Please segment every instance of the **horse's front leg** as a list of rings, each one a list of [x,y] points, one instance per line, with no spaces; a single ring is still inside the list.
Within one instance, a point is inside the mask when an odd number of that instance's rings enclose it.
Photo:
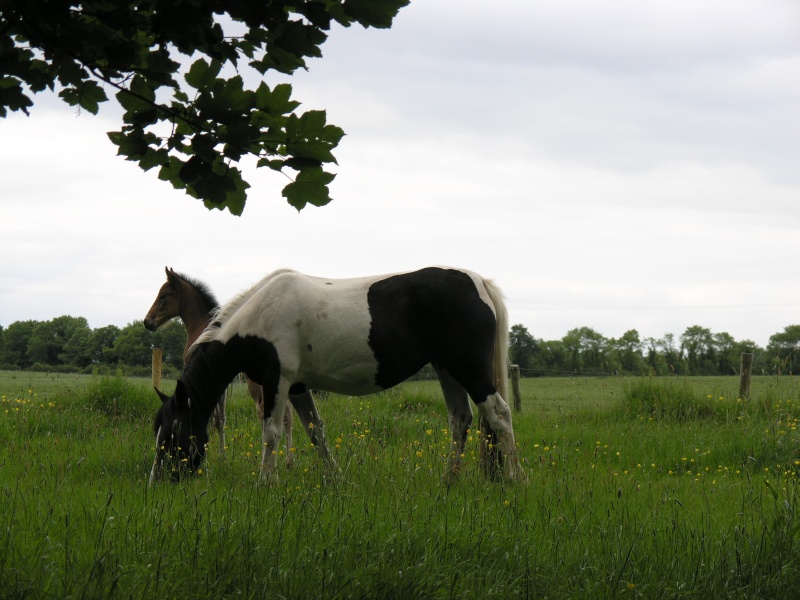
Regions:
[[[264,400],[264,415],[262,419],[262,453],[261,478],[276,483],[278,479],[276,464],[284,420],[284,414],[287,409],[286,404],[288,396],[288,384],[282,380],[278,387],[278,393],[272,398],[265,395]]]
[[[283,425],[287,450],[285,463],[287,468],[291,467],[293,463],[293,454],[292,449],[293,439],[292,435],[293,413],[291,409],[287,408],[284,412],[284,420]],[[245,376],[248,391],[254,401],[259,420],[263,420],[264,416],[264,403],[262,386],[252,381],[249,377]]]

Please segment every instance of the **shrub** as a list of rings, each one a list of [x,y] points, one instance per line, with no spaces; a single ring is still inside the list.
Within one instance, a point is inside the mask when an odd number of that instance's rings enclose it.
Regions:
[[[645,378],[623,385],[622,404],[623,411],[630,415],[646,416],[655,419],[662,419],[666,418],[681,421],[713,418],[717,415],[717,411],[711,399],[707,396],[699,395],[692,391],[686,382],[674,379],[658,381],[652,378]]]
[[[151,416],[156,405],[154,393],[145,387],[129,381],[119,373],[112,377],[94,377],[86,387],[86,405],[90,408],[114,418],[120,418],[137,419]]]

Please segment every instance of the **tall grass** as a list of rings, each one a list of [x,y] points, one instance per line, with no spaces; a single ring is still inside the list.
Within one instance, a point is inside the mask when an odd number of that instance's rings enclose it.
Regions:
[[[253,406],[240,386],[229,401],[227,457],[218,456],[214,439],[201,475],[174,485],[146,486],[154,449],[150,419],[159,402],[147,383],[119,378],[90,378],[60,394],[56,387],[6,385],[0,413],[0,598],[562,598],[792,597],[800,581],[800,523],[798,519],[798,398],[792,387],[767,385],[748,404],[725,396],[717,382],[691,380],[674,400],[678,380],[523,380],[523,413],[515,416],[515,430],[530,479],[528,485],[487,484],[477,465],[477,435],[467,445],[463,476],[449,488],[441,483],[448,446],[446,411],[435,385],[420,381],[376,396],[357,398],[329,395],[319,405],[341,473],[330,479],[301,431],[295,433],[295,467],[280,471],[280,483],[268,486],[259,481],[260,433]]]

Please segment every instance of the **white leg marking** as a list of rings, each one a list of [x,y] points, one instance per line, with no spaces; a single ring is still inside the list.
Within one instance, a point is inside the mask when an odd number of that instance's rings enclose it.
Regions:
[[[511,409],[499,394],[495,393],[489,396],[483,404],[479,405],[479,409],[491,427],[497,435],[501,452],[504,456],[506,468],[506,474],[509,479],[525,479],[526,476],[521,466],[516,450],[516,444],[513,432],[512,423]]]
[[[159,473],[158,458],[158,447],[156,449],[156,450],[149,480],[149,486],[152,486],[161,473]],[[157,446],[160,434],[161,428],[160,426],[156,434],[156,446]]]

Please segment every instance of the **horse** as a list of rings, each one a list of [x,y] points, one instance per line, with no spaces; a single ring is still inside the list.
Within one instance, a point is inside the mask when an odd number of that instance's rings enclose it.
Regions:
[[[184,365],[188,364],[192,346],[219,308],[219,304],[210,289],[205,283],[176,272],[172,269],[165,267],[167,281],[160,288],[155,300],[144,319],[144,325],[147,330],[154,331],[173,318],[180,317],[186,330],[187,340],[183,355]],[[219,435],[221,456],[225,453],[226,391],[223,392],[213,412],[213,420]],[[258,416],[263,419],[263,392],[262,387],[246,377],[247,388],[255,403]],[[293,414],[291,410],[286,410],[284,416],[284,427],[287,449],[292,447],[292,436]],[[287,452],[286,465],[291,467],[293,452]]]
[[[150,481],[169,471],[173,481],[198,470],[206,453],[208,423],[218,396],[240,371],[262,386],[264,393],[261,478],[277,482],[276,451],[288,395],[303,395],[311,410],[300,413],[304,428],[321,459],[334,471],[337,465],[326,444],[325,431],[309,389],[322,390],[349,395],[364,395],[384,390],[399,384],[430,363],[437,374],[449,415],[451,446],[444,478],[448,484],[457,476],[473,414],[469,399],[477,406],[482,423],[481,434],[491,439],[495,458],[487,468],[490,477],[526,478],[517,455],[510,408],[504,399],[507,392],[508,315],[501,292],[493,282],[471,271],[447,267],[428,267],[416,271],[346,279],[316,277],[285,269],[272,273],[222,307],[192,346],[191,357],[171,397],[156,390],[162,402],[153,423],[157,449]]]

